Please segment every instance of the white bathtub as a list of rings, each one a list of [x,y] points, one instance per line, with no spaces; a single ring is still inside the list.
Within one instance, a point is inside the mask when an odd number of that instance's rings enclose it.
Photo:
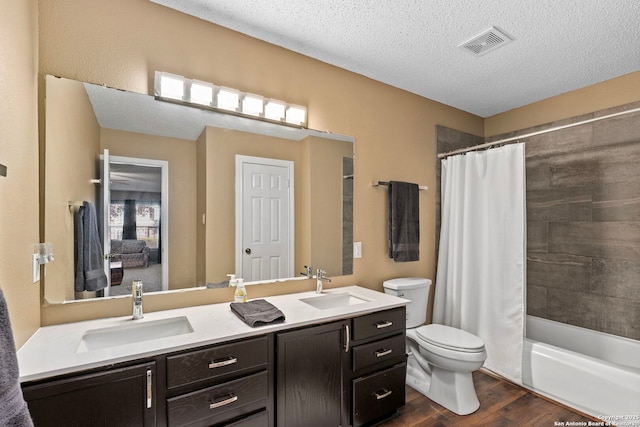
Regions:
[[[527,326],[523,354],[523,382],[525,387],[583,412],[620,426],[640,426],[640,341],[623,338],[527,315]]]

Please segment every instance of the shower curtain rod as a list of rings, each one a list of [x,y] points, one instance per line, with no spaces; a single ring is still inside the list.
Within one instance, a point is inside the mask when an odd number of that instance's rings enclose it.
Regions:
[[[619,116],[636,112],[640,112],[640,107],[595,118],[585,120],[578,122],[551,128],[544,130],[507,138],[482,144],[439,154],[437,156],[438,159],[444,158],[449,156],[492,147],[497,145],[519,141],[521,139],[539,135],[569,128],[602,120]]]

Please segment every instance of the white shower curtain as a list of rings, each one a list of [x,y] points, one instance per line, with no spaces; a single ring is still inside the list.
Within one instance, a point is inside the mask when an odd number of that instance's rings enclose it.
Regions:
[[[442,161],[442,184],[441,227],[433,322],[459,328],[479,336],[485,343],[487,358],[484,367],[520,384],[522,373],[522,350],[524,335],[526,259],[525,163],[524,144],[520,143],[492,149],[484,152],[474,152],[450,157]]]

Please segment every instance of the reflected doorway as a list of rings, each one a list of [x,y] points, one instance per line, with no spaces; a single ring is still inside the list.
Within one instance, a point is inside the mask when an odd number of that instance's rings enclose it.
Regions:
[[[294,263],[294,165],[291,161],[240,155],[236,155],[236,276],[248,281],[270,280],[286,277],[293,277]]]
[[[104,200],[105,252],[105,272],[110,280],[107,296],[130,295],[133,280],[139,280],[143,282],[145,292],[168,291],[168,162],[148,159],[113,156],[108,156],[108,199]]]

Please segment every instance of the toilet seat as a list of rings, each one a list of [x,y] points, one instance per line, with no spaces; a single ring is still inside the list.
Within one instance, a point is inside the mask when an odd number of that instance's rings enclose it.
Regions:
[[[484,342],[478,337],[468,332],[459,329],[444,325],[434,324],[429,324],[416,328],[416,334],[419,338],[433,346],[458,352],[475,353],[483,352],[485,349]]]
[[[487,355],[485,348],[483,347],[475,351],[463,350],[455,348],[448,348],[440,344],[435,344],[422,338],[422,337],[418,335],[418,330],[423,327],[407,329],[406,333],[407,338],[415,343],[421,351],[419,352],[425,351],[431,354],[435,357],[439,357],[458,362],[465,363],[478,363],[482,364],[485,360]],[[434,359],[430,359],[429,362],[434,364]]]

